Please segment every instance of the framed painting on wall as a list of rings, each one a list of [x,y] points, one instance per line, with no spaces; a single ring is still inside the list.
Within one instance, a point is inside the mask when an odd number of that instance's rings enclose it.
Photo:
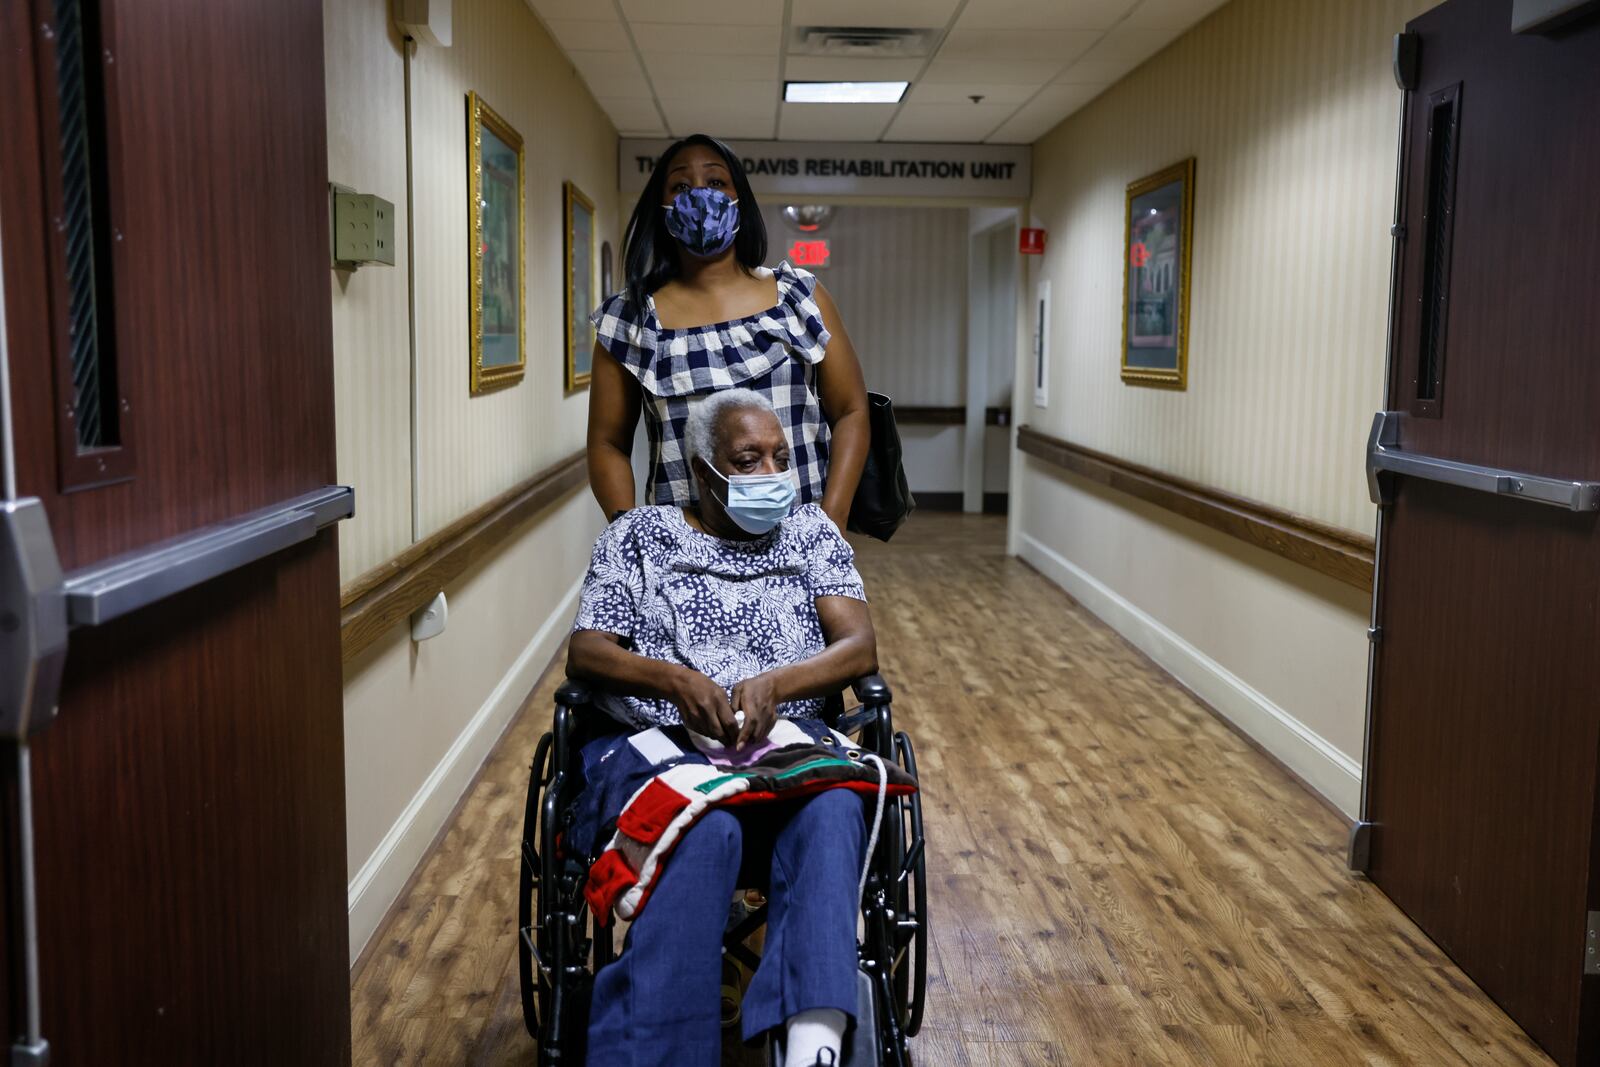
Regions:
[[[1193,223],[1193,188],[1195,161],[1193,157],[1129,185],[1126,192],[1121,375],[1124,383],[1186,389],[1189,292]]]
[[[525,372],[525,255],[524,154],[522,137],[474,92],[468,92],[470,390],[473,395],[520,382]]]
[[[595,212],[593,203],[571,181],[564,182],[565,286],[565,391],[570,393],[588,386],[591,376],[595,332],[587,317],[597,302],[595,298],[596,251],[595,246]]]

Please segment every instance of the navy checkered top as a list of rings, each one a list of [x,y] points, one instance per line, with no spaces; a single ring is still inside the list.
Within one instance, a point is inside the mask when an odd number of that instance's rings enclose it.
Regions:
[[[605,349],[641,383],[652,457],[645,499],[661,505],[690,506],[696,497],[683,446],[690,398],[733,387],[744,387],[765,395],[774,406],[791,444],[791,468],[798,473],[801,503],[821,502],[826,477],[830,434],[816,390],[816,372],[830,338],[815,298],[816,276],[783,262],[774,269],[778,302],[770,309],[734,320],[682,329],[666,329],[659,324],[652,296],[641,313],[621,292],[610,297],[589,316]]]

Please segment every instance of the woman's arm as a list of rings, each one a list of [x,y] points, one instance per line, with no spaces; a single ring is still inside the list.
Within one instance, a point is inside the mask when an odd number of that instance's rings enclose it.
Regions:
[[[700,733],[730,743],[735,736],[737,728],[726,691],[706,675],[681,665],[639,655],[622,647],[620,637],[603,631],[581,630],[573,634],[569,644],[568,675],[595,682],[614,694],[669,700],[679,707],[686,725]]]
[[[827,478],[821,508],[839,529],[844,530],[870,444],[870,429],[866,386],[859,362],[836,306],[819,281],[815,294],[826,327],[831,336],[825,356],[819,366],[819,389],[822,406],[829,420],[832,434]]]
[[[734,686],[731,706],[747,715],[736,742],[741,745],[764,738],[775,722],[777,705],[790,701],[831,695],[861,676],[878,671],[875,635],[867,603],[847,596],[821,596],[815,600],[827,648],[809,658],[769,671]]]
[[[639,384],[597,340],[593,356],[587,434],[587,468],[592,491],[608,520],[617,512],[635,507],[636,499],[631,454],[635,431],[641,410],[641,392]]]

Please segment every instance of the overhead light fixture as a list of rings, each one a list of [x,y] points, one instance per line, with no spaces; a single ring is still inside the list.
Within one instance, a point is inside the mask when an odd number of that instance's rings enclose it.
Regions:
[[[898,103],[910,84],[906,81],[878,82],[822,82],[788,81],[785,85],[784,101],[796,103],[852,104],[856,103],[885,104]]]

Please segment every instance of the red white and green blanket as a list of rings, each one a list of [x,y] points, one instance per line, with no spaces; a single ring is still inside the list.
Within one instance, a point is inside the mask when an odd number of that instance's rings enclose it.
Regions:
[[[890,761],[877,762],[846,737],[816,720],[779,719],[763,744],[732,754],[719,743],[677,726],[600,737],[581,750],[585,785],[575,809],[570,842],[593,857],[584,895],[597,917],[613,911],[620,919],[632,919],[642,909],[678,841],[706,811],[718,806],[741,806],[790,800],[837,787],[872,795],[902,796],[916,790],[917,782]]]

